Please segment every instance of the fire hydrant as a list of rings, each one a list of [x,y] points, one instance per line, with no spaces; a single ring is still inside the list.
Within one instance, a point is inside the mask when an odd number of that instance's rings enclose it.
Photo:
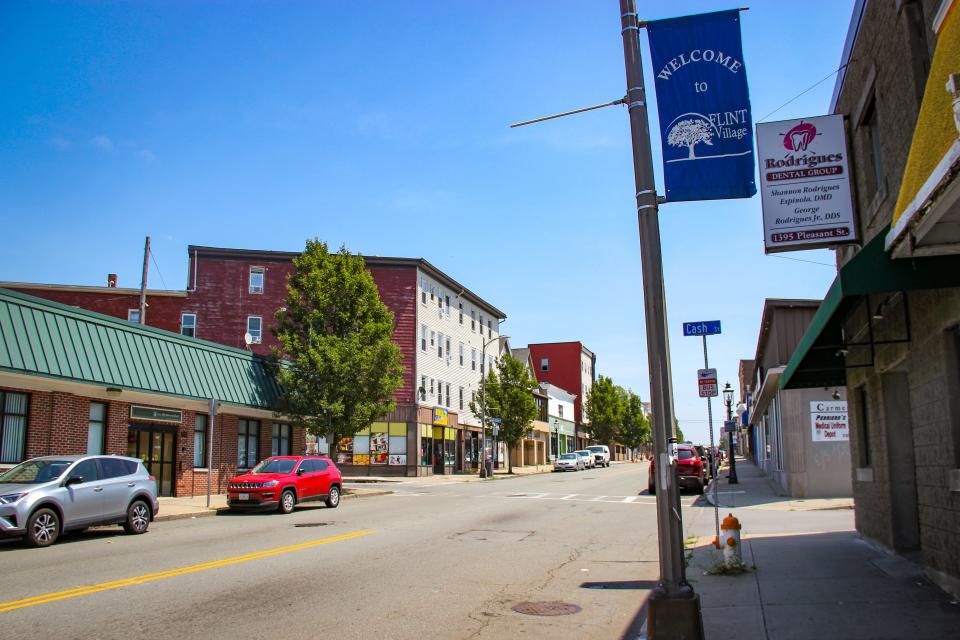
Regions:
[[[724,564],[728,569],[734,569],[742,567],[741,538],[741,526],[737,518],[730,514],[721,523],[720,537]]]

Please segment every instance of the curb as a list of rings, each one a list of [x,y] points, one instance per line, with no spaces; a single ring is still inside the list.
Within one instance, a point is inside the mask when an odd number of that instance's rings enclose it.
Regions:
[[[229,507],[219,507],[192,512],[176,514],[159,515],[154,518],[152,522],[162,522],[213,516],[223,513],[229,512]],[[359,494],[353,493],[346,493],[341,496],[341,500],[353,499],[386,495],[395,493],[395,491],[389,490],[382,490],[378,491],[370,491]]]

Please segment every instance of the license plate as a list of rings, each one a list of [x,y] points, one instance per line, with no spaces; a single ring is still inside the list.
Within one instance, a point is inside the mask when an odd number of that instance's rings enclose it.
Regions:
[[[247,493],[241,493],[238,495],[238,499],[241,500],[246,501],[244,500],[249,500],[249,494]]]

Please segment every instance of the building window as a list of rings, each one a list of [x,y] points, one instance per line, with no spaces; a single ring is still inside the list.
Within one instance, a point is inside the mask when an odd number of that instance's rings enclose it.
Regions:
[[[440,305],[441,308],[443,308],[445,302],[446,312],[448,315],[449,313],[449,297],[448,295],[444,295],[444,300]]]
[[[559,404],[558,407],[558,416],[562,418],[563,416],[563,408],[564,408],[562,404]]]
[[[477,358],[477,353],[475,348],[471,348],[471,370],[476,370]]]
[[[181,316],[181,335],[192,337],[196,337],[196,326],[197,318],[196,314],[188,313],[183,313]]]
[[[430,299],[431,301],[434,300],[435,294],[435,290],[433,286],[431,286],[430,289]]]
[[[461,342],[459,345],[459,365],[462,367],[465,363],[465,345]]]
[[[540,367],[541,371],[545,372],[549,371],[549,359],[545,357],[544,357],[540,359]]]
[[[273,423],[272,427],[271,442],[271,455],[276,456],[286,456],[290,455],[290,424]]]
[[[259,421],[240,419],[238,427],[238,450],[237,467],[241,469],[248,469],[254,467],[258,461],[258,451]]]
[[[451,354],[451,342],[449,336],[447,336],[445,340],[445,342],[446,356],[449,358]]]
[[[476,316],[475,311],[471,309],[471,331],[475,331]]]
[[[435,393],[435,389],[434,385],[435,381],[433,378],[430,378],[430,385],[429,392],[432,397]]]
[[[421,325],[421,350],[426,352],[427,348],[427,339],[428,329],[427,325]]]
[[[18,463],[22,461],[24,455],[26,436],[28,395],[26,394],[0,391],[0,463]]]
[[[488,329],[488,338],[492,338],[492,320],[488,319],[487,323]]]
[[[459,408],[461,411],[464,410],[464,389],[461,385],[461,387],[459,387]]]
[[[251,344],[260,344],[262,341],[262,316],[248,316],[247,321],[247,332],[250,336],[250,340]]]
[[[442,359],[443,355],[444,337],[442,333],[438,333],[437,348],[437,356]]]
[[[264,291],[264,285],[265,269],[262,267],[250,267],[249,274],[249,293],[254,294],[262,294]]]
[[[140,323],[140,313],[139,309],[128,309],[128,321],[136,323]]]
[[[451,385],[448,383],[445,384],[446,394],[446,401],[445,406],[451,406],[451,395],[450,397],[451,389]]]
[[[421,376],[421,383],[418,395],[418,399],[425,400],[426,391],[427,383],[427,376]]]
[[[207,468],[207,440],[208,416],[204,414],[195,414],[194,437],[194,445],[193,468]]]
[[[484,318],[482,314],[479,314],[479,331],[481,335],[482,336],[484,324]]]
[[[874,96],[865,110],[862,119],[862,126],[867,137],[868,150],[872,173],[872,185],[874,194],[885,188],[884,169],[882,159],[881,145],[876,104],[876,97]]]
[[[431,347],[435,346],[435,342],[436,334],[433,330],[430,333],[430,345]]]
[[[459,323],[461,325],[463,325],[464,321],[463,306],[462,302],[458,303]]]
[[[427,283],[425,278],[421,278],[421,302],[426,305],[427,302]]]
[[[88,436],[87,451],[87,455],[102,455],[104,452],[106,416],[107,408],[106,403],[91,402],[89,406]]]

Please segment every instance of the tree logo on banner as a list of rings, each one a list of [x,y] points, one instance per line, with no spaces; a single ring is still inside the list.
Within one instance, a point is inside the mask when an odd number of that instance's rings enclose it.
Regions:
[[[714,131],[709,119],[699,114],[684,114],[695,116],[695,118],[687,118],[676,122],[669,131],[667,141],[670,146],[688,148],[688,155],[686,159],[696,159],[695,148],[697,144],[713,145]]]

